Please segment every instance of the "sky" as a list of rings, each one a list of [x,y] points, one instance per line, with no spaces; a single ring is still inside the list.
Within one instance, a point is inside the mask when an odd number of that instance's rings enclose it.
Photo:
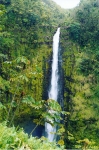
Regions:
[[[73,8],[77,6],[79,4],[80,0],[52,0],[55,2],[63,8]]]

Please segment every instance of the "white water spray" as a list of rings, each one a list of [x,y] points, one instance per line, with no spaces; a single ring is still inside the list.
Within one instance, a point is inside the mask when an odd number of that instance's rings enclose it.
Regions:
[[[58,28],[56,33],[55,34],[53,38],[53,52],[52,67],[51,82],[51,87],[48,94],[49,98],[49,99],[53,99],[53,100],[57,101],[58,97],[58,57],[59,43],[60,29],[61,28]],[[47,134],[47,138],[51,141],[53,141],[55,137],[54,134],[51,133],[56,132],[56,127],[51,126],[49,123],[45,123],[45,130]],[[48,112],[52,113],[51,111]]]

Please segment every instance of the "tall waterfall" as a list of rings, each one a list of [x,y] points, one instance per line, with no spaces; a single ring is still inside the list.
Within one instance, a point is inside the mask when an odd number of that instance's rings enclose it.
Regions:
[[[53,100],[57,101],[58,97],[58,58],[59,44],[60,29],[59,27],[57,30],[57,31],[53,37],[53,52],[52,67],[51,82],[50,89],[48,93],[48,95],[49,99],[53,99]],[[54,134],[50,133],[52,132],[56,132],[56,127],[52,127],[49,123],[45,123],[45,130],[47,134],[47,138],[51,141],[53,141],[55,137]],[[50,113],[52,113],[51,111]]]

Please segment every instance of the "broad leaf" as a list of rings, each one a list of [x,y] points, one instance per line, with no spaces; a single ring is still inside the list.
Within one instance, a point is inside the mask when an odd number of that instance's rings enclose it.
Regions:
[[[50,110],[55,110],[53,111],[61,112],[61,106],[57,103],[59,102],[54,101],[56,100],[48,99],[47,102]]]

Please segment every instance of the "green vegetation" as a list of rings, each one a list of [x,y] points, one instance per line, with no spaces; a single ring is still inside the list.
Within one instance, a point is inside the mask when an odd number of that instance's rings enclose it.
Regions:
[[[64,123],[67,130],[65,132],[65,143],[67,143],[67,148],[81,148],[81,143],[76,141],[82,141],[83,148],[86,149],[98,149],[99,147],[99,135],[98,137],[99,132],[98,127],[99,129],[99,122],[98,115],[99,111],[98,94],[99,81],[98,72],[98,56],[99,48],[98,44],[99,40],[98,36],[99,24],[99,12],[98,7],[99,9],[99,2],[96,0],[97,1],[90,0],[92,1],[86,1],[82,0],[79,6],[71,11],[70,16],[71,14],[71,23],[70,20],[67,24],[67,29],[62,28],[62,30],[61,43],[64,50],[63,57],[63,61],[64,61],[63,65],[65,80],[64,79],[65,84],[64,99],[64,109],[70,113],[65,119],[65,123]],[[90,142],[85,142],[84,144],[85,139],[89,139]],[[92,143],[94,142],[93,146],[90,147],[91,142]],[[65,24],[66,26],[66,21]],[[97,147],[92,147],[95,146]]]
[[[52,45],[52,39],[53,35],[56,30],[58,25],[57,22],[60,17],[60,23],[63,19],[64,15],[64,11],[57,6],[53,2],[47,1],[23,0],[9,0],[7,1],[3,0],[0,1],[0,117],[1,127],[0,131],[1,135],[0,144],[0,149],[21,149],[21,148],[25,149],[25,147],[29,149],[46,149],[46,147],[50,149],[61,149],[60,146],[63,141],[59,139],[58,148],[53,141],[53,144],[49,142],[48,143],[47,139],[43,138],[37,140],[37,138],[28,138],[28,136],[19,129],[17,131],[17,126],[22,126],[27,121],[33,121],[36,125],[31,131],[31,135],[39,125],[44,126],[45,122],[47,121],[53,125],[51,119],[56,126],[58,124],[60,130],[62,128],[56,120],[61,120],[60,114],[62,110],[61,109],[60,105],[52,100],[42,100],[44,96],[43,96],[45,92],[43,88],[48,86],[44,76],[48,76],[49,61],[47,60],[51,57]],[[46,111],[47,109],[51,109],[54,111],[53,115]],[[1,124],[4,121],[6,121],[6,125]],[[11,127],[14,125],[16,127]],[[62,134],[62,130],[61,133],[58,134]]]
[[[33,136],[28,137],[28,135],[24,133],[24,131],[22,129],[18,130],[14,127],[9,128],[7,127],[5,122],[4,121],[1,125],[0,123],[0,149],[11,150],[9,149],[19,150],[23,149],[23,150],[27,149],[28,150],[36,150],[45,149],[52,150],[50,149],[62,150],[65,148],[61,146],[62,147],[58,147],[55,143],[56,142],[52,142],[52,143],[48,141],[45,137],[43,137],[40,139],[32,137]]]
[[[63,148],[72,149],[99,149],[99,99],[99,43],[99,4],[98,0],[81,0],[80,5],[72,10],[63,10],[52,1],[50,0],[1,0],[0,3],[0,123],[0,149],[30,149],[28,150],[37,149],[65,149]],[[60,105],[56,102],[52,100],[48,100],[46,95],[48,87],[48,82],[50,74],[49,72],[50,66],[50,59],[52,56],[52,38],[58,26],[62,27],[61,28],[60,44],[62,52],[62,67],[64,75],[63,81],[64,85],[63,90],[63,101],[64,105],[63,112]],[[46,121],[51,123],[53,125],[58,125],[58,131],[54,134],[58,135],[58,139],[57,143],[54,142],[50,143],[45,137],[38,138],[36,137],[32,137],[32,133],[40,124],[43,128]],[[25,134],[23,129],[19,128],[28,120],[32,120],[36,125],[31,131],[30,135]],[[45,110],[50,109],[54,111],[53,116]],[[56,120],[61,120],[61,123],[60,123]]]

